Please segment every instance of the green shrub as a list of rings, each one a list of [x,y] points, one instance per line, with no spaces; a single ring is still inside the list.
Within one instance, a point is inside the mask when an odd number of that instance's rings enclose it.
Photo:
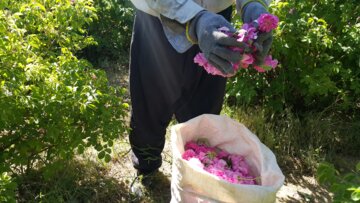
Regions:
[[[126,0],[94,0],[94,5],[98,18],[96,19],[89,25],[88,32],[99,43],[96,45],[90,46],[83,51],[82,56],[91,61],[94,65],[98,65],[103,60],[116,60],[121,59],[121,56],[128,56],[128,50],[129,52],[131,38],[134,13],[131,2]]]
[[[355,202],[360,201],[360,162],[356,165],[356,169],[352,172],[343,175],[338,172],[332,164],[324,162],[319,165],[317,173],[317,178],[320,183],[324,185],[329,187],[330,190],[334,195],[333,199],[335,203]]]
[[[296,168],[296,172],[313,174],[316,170],[316,166],[318,162],[323,161],[325,157],[333,157],[337,155],[352,157],[358,157],[360,150],[359,146],[360,138],[358,135],[360,130],[360,122],[349,122],[340,118],[330,110],[321,112],[305,112],[301,117],[289,109],[287,109],[280,113],[270,112],[264,108],[260,107],[239,106],[235,108],[232,106],[224,106],[223,112],[247,126],[258,138],[276,154],[278,161],[282,168],[288,170]],[[294,161],[289,161],[293,159],[299,161],[300,165],[294,166]]]
[[[16,183],[12,181],[11,177],[6,173],[1,173],[0,176],[0,202],[3,203],[14,203],[16,202],[15,195],[16,197],[15,192],[17,185]]]
[[[307,1],[286,0],[282,1],[274,1],[270,11],[280,18],[279,28],[274,33],[274,41],[271,54],[281,62],[277,69],[265,74],[260,74],[250,70],[241,70],[239,74],[228,82],[228,98],[237,103],[250,104],[263,104],[271,109],[282,111],[286,106],[298,111],[313,110],[320,111],[335,103],[342,111],[359,112],[360,80],[360,5],[356,0],[347,0],[343,1],[333,0]]]
[[[93,146],[99,153],[99,158],[109,162],[113,140],[122,135],[127,129],[124,121],[124,117],[128,106],[122,99],[123,91],[109,86],[104,72],[92,69],[90,63],[84,60],[79,60],[74,54],[94,42],[93,38],[87,36],[86,27],[97,16],[91,0],[56,0],[45,0],[41,1],[25,0],[20,1],[2,0],[0,4],[0,128],[0,171],[11,171],[17,173],[25,172],[36,166],[45,166],[49,169],[46,175],[50,177],[52,171],[56,170],[57,166],[52,164],[56,160],[60,159],[64,160],[72,158],[76,152],[82,153],[86,147]]]

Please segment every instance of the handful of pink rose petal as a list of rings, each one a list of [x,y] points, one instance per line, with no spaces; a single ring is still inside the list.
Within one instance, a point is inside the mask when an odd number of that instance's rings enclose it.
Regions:
[[[231,154],[223,150],[214,147],[210,147],[205,144],[196,143],[196,142],[191,141],[186,144],[184,153],[182,154],[182,158],[190,162],[193,166],[201,168],[210,173],[217,176],[222,179],[227,181],[231,183],[242,184],[259,185],[256,181],[256,177],[250,175],[250,170],[248,165],[243,157],[239,155]]]
[[[229,32],[228,28],[225,27],[219,28],[219,31],[234,37],[238,40],[237,41],[246,43],[252,50],[256,51],[256,47],[252,43],[257,39],[259,32],[269,32],[276,28],[278,25],[279,20],[277,16],[270,14],[262,14],[257,20],[258,27],[256,27],[251,24],[245,23],[241,28],[235,35]],[[238,51],[242,56],[242,60],[236,64],[232,64],[233,68],[236,72],[240,67],[245,69],[249,67],[253,68],[259,72],[265,72],[272,69],[276,68],[278,62],[276,59],[272,59],[271,55],[266,56],[265,59],[264,64],[260,65],[254,65],[255,58],[253,53],[245,53],[243,49],[236,47],[230,47],[231,50]],[[209,74],[215,75],[219,75],[225,77],[230,77],[233,75],[225,75],[220,71],[208,62],[203,53],[198,53],[194,58],[194,62],[198,64],[204,68]]]

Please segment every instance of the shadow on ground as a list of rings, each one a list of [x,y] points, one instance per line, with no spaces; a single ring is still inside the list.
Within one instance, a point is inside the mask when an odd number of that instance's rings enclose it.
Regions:
[[[147,188],[145,192],[145,196],[141,198],[137,198],[135,195],[131,197],[133,198],[128,202],[134,202],[134,203],[138,202],[151,203],[149,202],[156,203],[169,203],[171,199],[170,182],[168,176],[161,172],[156,175],[157,176],[156,178],[157,180],[155,184],[149,188]]]
[[[325,188],[319,185],[316,179],[308,169],[305,169],[303,164],[298,159],[288,157],[282,159],[287,159],[282,161],[281,166],[283,172],[285,176],[285,181],[284,185],[277,194],[277,203],[304,203],[302,202],[318,203],[316,202],[323,203],[332,202],[332,197],[330,192]]]
[[[130,197],[126,189],[127,183],[114,178],[107,175],[107,169],[98,164],[88,160],[74,160],[66,163],[64,161],[60,167],[54,168],[43,168],[39,170],[32,170],[25,174],[18,177],[19,181],[18,190],[18,202],[128,202]]]

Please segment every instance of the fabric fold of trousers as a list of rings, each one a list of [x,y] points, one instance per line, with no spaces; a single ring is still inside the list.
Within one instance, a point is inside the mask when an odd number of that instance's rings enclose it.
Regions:
[[[131,129],[129,139],[132,149],[132,159],[134,167],[141,173],[149,173],[159,168],[162,163],[161,151],[164,149],[166,129],[174,114],[178,122],[184,122],[199,115],[206,113],[215,114],[219,114],[222,106],[225,93],[226,78],[218,76],[209,75],[205,70],[194,63],[193,59],[200,50],[198,46],[194,45],[189,50],[182,54],[175,51],[165,36],[160,20],[156,17],[150,15],[137,9],[133,30],[130,55],[130,92],[132,108],[130,125]],[[230,21],[232,10],[231,6],[220,14]]]

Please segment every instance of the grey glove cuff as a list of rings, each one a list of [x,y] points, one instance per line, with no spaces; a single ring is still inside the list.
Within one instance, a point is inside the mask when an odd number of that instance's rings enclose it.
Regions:
[[[243,15],[244,10],[247,5],[253,3],[258,3],[262,5],[263,7],[268,8],[270,4],[271,0],[236,0],[236,9],[238,13],[238,14],[241,18]]]
[[[166,17],[167,16],[160,15],[160,19],[162,23],[164,31],[164,33],[166,36],[169,42],[178,53],[183,53],[189,49],[194,43],[189,40],[186,33],[186,25],[181,23],[177,21]]]
[[[197,28],[197,23],[200,18],[204,13],[209,12],[205,10],[202,10],[204,11],[200,11],[193,19],[192,18],[188,25],[188,31],[187,29],[188,38],[192,38],[188,40],[192,41],[193,43],[197,43],[198,41],[197,33],[196,26]]]
[[[241,15],[241,19],[242,19],[244,23],[248,23],[252,22],[257,19],[260,15],[264,13],[268,13],[267,9],[264,5],[260,3],[255,1],[255,2],[248,3],[242,10]]]

